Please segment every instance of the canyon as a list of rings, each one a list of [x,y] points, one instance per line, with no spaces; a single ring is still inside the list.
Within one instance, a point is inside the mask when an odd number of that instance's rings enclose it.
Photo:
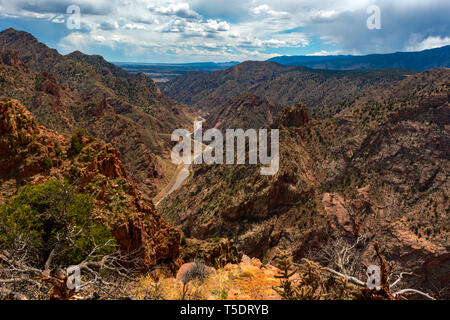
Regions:
[[[294,279],[302,279],[315,272],[325,289],[330,269],[348,270],[325,255],[343,244],[353,251],[352,276],[365,278],[364,268],[381,260],[379,246],[394,276],[406,272],[415,274],[405,280],[405,285],[442,298],[449,298],[450,267],[449,164],[450,154],[450,70],[446,68],[419,70],[394,69],[354,70],[322,70],[267,61],[248,61],[212,72],[187,72],[158,85],[143,73],[130,73],[96,55],[87,55],[77,51],[64,56],[40,42],[30,34],[10,28],[0,32],[0,157],[0,209],[9,213],[23,191],[32,186],[44,186],[53,181],[65,181],[78,193],[91,197],[93,218],[111,233],[118,252],[139,260],[137,281],[143,286],[154,287],[156,279],[162,278],[169,297],[177,298],[184,284],[174,277],[187,263],[202,262],[212,270],[209,280],[192,293],[192,298],[281,299],[275,290],[280,252],[289,252],[293,263],[307,268],[296,272]],[[224,134],[227,129],[279,130],[279,167],[273,175],[261,175],[262,164],[239,164],[173,163],[170,153],[177,142],[170,138],[176,129],[186,129],[189,145],[195,139],[196,129],[191,133],[193,121],[201,119],[203,127],[197,134],[212,128]],[[368,296],[351,285],[343,296],[328,292],[329,296],[360,299]],[[208,141],[203,141],[200,152],[211,151]],[[135,297],[146,296],[138,286]]]

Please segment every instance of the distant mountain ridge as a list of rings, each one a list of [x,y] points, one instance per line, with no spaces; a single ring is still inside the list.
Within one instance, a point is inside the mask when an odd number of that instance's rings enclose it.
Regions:
[[[301,102],[309,106],[313,116],[321,117],[331,115],[339,111],[339,107],[331,111],[330,107],[336,106],[355,98],[361,91],[370,87],[398,81],[415,72],[411,70],[388,69],[380,70],[317,70],[302,66],[284,66],[274,62],[260,61],[247,61],[227,69],[211,73],[195,72],[190,72],[159,85],[164,94],[182,103],[198,107],[205,113],[213,114],[218,112],[218,107],[222,105],[228,100],[239,96],[244,93],[267,99],[272,104],[284,106],[292,105]]]
[[[10,28],[0,32],[0,98],[16,99],[27,106],[39,123],[66,135],[71,135],[75,129],[83,129],[87,134],[110,143],[120,151],[131,180],[148,196],[158,193],[158,187],[167,183],[173,166],[169,159],[170,143],[170,133],[177,128],[190,126],[195,115],[190,112],[190,108],[177,103],[163,95],[156,84],[142,73],[132,74],[108,62],[98,55],[89,56],[77,51],[65,56],[41,43],[29,33]]]
[[[130,68],[138,67],[145,68],[153,67],[168,68],[180,68],[187,71],[210,71],[208,70],[214,71],[231,67],[240,63],[241,62],[235,61],[231,61],[229,62],[223,62],[219,63],[213,62],[205,62],[183,63],[144,63],[122,62],[114,62],[114,64],[125,69]]]
[[[361,56],[346,55],[328,56],[281,56],[272,58],[267,61],[279,63],[283,65],[291,66],[295,65],[300,66],[306,66],[315,69],[352,70],[395,68],[409,69],[423,71],[434,68],[446,67],[450,67],[450,44],[443,47],[416,52],[399,52],[388,54],[373,54]]]
[[[165,82],[177,76],[183,75],[189,72],[204,72],[208,73],[229,68],[240,63],[238,62],[232,61],[230,62],[217,63],[211,62],[185,63],[144,63],[122,62],[115,62],[114,64],[131,73],[137,73],[142,72],[144,73],[157,82]]]

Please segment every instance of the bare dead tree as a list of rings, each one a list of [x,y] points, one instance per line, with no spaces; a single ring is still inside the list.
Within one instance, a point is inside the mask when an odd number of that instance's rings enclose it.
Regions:
[[[390,283],[391,277],[395,274],[392,272],[393,264],[387,263],[378,243],[375,242],[374,246],[381,272],[380,277],[380,281],[381,285],[379,289],[368,289],[366,283],[360,279],[357,270],[359,268],[364,269],[360,262],[360,253],[356,252],[358,244],[365,244],[365,239],[359,237],[353,244],[349,244],[339,237],[338,239],[317,251],[309,254],[310,259],[317,261],[327,266],[322,268],[324,272],[329,273],[362,288],[362,293],[364,298],[375,299],[400,299],[409,294],[414,294],[430,300],[435,300],[435,298],[429,294],[412,288],[404,288],[392,293],[392,290],[400,284],[406,275],[414,275],[410,272],[399,272],[394,281]]]
[[[78,265],[85,275],[86,281],[81,287],[86,291],[92,291],[97,292],[100,297],[106,299],[133,299],[129,294],[128,287],[135,282],[142,269],[142,260],[139,256],[139,250],[126,254],[122,254],[117,251],[113,254],[103,256],[100,260],[91,258],[95,255],[95,250],[101,250],[101,247],[96,247],[86,259]]]
[[[3,250],[0,254],[0,299],[15,299],[26,300],[32,298],[38,299],[43,298],[42,292],[47,288],[41,286],[39,278],[43,271],[33,267],[37,259],[37,256],[33,246],[30,246],[30,239],[27,237],[22,235],[18,235],[9,251]]]
[[[59,265],[51,261],[57,261],[58,255],[63,253],[63,250],[52,250],[43,268],[36,267],[36,253],[29,249],[27,237],[19,236],[15,238],[12,250],[0,252],[0,299],[18,299],[22,300],[31,299],[131,299],[126,289],[138,278],[136,276],[142,268],[142,261],[138,252],[132,252],[128,254],[122,254],[117,250],[112,254],[102,256],[100,252],[104,249],[115,245],[111,241],[95,246],[92,250],[78,266],[80,268],[82,284],[79,290],[69,289],[68,282],[67,266]]]
[[[186,295],[188,291],[188,286],[189,282],[196,280],[200,281],[201,282],[204,280],[208,273],[208,271],[204,263],[196,261],[194,261],[186,272],[182,275],[181,280],[183,284],[182,295],[181,300],[185,300]]]
[[[362,237],[359,237],[351,243],[342,237],[337,237],[336,239],[331,239],[319,249],[314,251],[310,251],[307,256],[308,259],[318,262],[343,275],[350,278],[350,276],[362,276],[362,265],[361,263],[362,251],[358,249],[365,246],[366,239]]]

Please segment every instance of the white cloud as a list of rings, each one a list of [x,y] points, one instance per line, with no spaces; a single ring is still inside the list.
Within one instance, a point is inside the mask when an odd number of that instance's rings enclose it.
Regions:
[[[309,54],[306,55],[309,56],[323,56],[336,55],[340,55],[345,53],[342,51],[332,51],[323,50]]]
[[[0,0],[0,17],[16,17],[20,19],[38,19],[55,22],[55,28],[60,28],[67,17],[66,8],[71,4],[80,5],[82,17],[82,31],[69,33],[59,40],[58,48],[65,53],[74,50],[103,54],[107,59],[123,59],[140,61],[173,60],[190,61],[207,60],[226,61],[230,59],[244,60],[269,57],[285,53],[284,48],[303,48],[312,55],[352,53],[388,52],[406,50],[420,50],[449,44],[450,25],[446,13],[450,7],[448,0],[419,0],[376,1],[381,7],[382,29],[373,31],[366,28],[366,8],[374,0],[222,0],[40,0]],[[315,52],[308,48],[311,43],[322,44]]]
[[[254,8],[251,8],[250,11],[252,13],[255,15],[264,15],[264,14],[272,16],[284,16],[288,15],[288,13],[283,11],[278,11],[271,9],[271,7],[266,4],[262,4],[264,5],[260,5]]]
[[[176,19],[166,24],[161,30],[164,32],[177,33],[181,33],[187,36],[194,36],[203,37],[208,35],[208,34],[220,32],[229,31],[231,27],[226,21],[217,21],[212,19],[196,21],[189,21],[181,19]]]
[[[228,31],[231,29],[229,24],[225,21],[223,21],[217,22],[217,21],[212,19],[208,19],[205,24],[205,28],[206,30],[211,32],[224,31]]]
[[[177,16],[181,18],[182,18],[198,19],[202,17],[196,12],[192,10],[191,9],[188,3],[172,3],[165,6],[157,6],[149,5],[148,7],[149,9],[157,14],[159,14],[171,16]]]
[[[421,51],[423,50],[436,48],[448,45],[450,45],[450,37],[446,37],[432,36],[428,37],[421,41],[417,40],[418,36],[414,35],[411,38],[411,40],[412,44],[406,48],[406,51]]]
[[[140,24],[128,23],[124,25],[123,28],[131,30],[145,30],[145,26],[144,26]]]

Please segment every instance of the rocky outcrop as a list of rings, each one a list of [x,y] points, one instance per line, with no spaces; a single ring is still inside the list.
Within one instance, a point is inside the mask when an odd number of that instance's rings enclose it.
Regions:
[[[95,201],[95,213],[98,219],[110,229],[122,253],[141,259],[140,264],[143,271],[157,264],[165,264],[173,273],[181,263],[180,250],[181,237],[179,231],[162,219],[150,200],[142,196],[133,183],[127,180],[126,172],[118,151],[110,145],[83,136],[80,142],[82,147],[79,153],[73,156],[67,155],[71,145],[71,140],[42,126],[38,126],[28,110],[16,100],[0,101],[0,200],[5,200],[15,192],[17,188],[26,183],[40,184],[52,179],[66,179],[73,183],[79,191],[89,194]]]
[[[60,86],[56,78],[52,73],[46,72],[41,72],[43,73],[39,73],[36,77],[36,90],[39,91],[46,93],[55,97],[60,98]]]
[[[0,134],[1,138],[0,143],[0,152],[2,155],[16,153],[18,148],[29,144],[33,140],[33,136],[38,132],[38,127],[30,112],[17,101],[15,100],[8,101],[4,101],[0,102]]]
[[[293,106],[284,108],[277,120],[275,120],[273,125],[277,127],[281,125],[288,127],[300,127],[306,125],[310,121],[310,117],[308,113],[307,107],[301,103],[299,103]]]
[[[13,50],[6,50],[6,52],[2,52],[1,55],[1,61],[5,64],[9,66],[20,67],[25,67],[24,63],[22,61],[19,56],[17,51]]]
[[[224,131],[227,129],[256,129],[263,128],[271,124],[275,115],[280,111],[281,107],[272,103],[267,99],[245,93],[227,101],[213,112],[209,114],[205,123],[205,127],[213,127]]]
[[[225,238],[218,238],[202,240],[191,238],[186,238],[182,248],[182,253],[184,261],[188,262],[193,261],[200,261],[210,266],[217,268],[222,267],[228,263],[236,263],[239,259],[238,251],[233,241]]]
[[[324,193],[322,200],[323,205],[326,212],[331,218],[332,222],[331,223],[333,228],[341,228],[341,230],[346,232],[350,234],[350,235],[355,234],[354,229],[354,225],[352,221],[349,213],[345,205],[344,199],[340,195],[336,194]]]
[[[100,174],[113,179],[120,178],[127,178],[124,166],[120,158],[120,154],[117,149],[114,148],[110,145],[106,145],[104,149],[94,158],[88,168],[86,169],[87,175],[91,175]]]

